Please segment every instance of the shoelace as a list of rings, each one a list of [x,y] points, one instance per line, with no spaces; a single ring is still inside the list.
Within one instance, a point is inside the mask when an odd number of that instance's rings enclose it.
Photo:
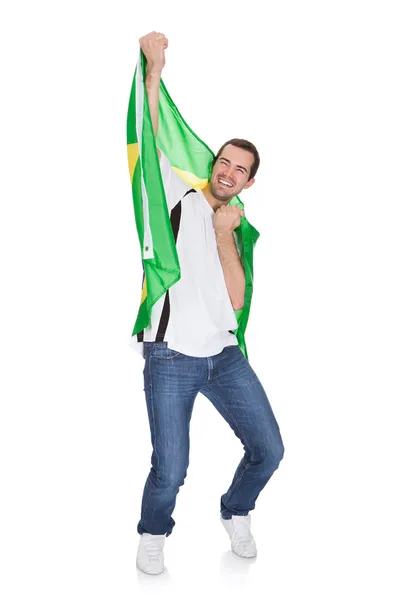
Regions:
[[[144,540],[144,546],[145,548],[150,561],[155,560],[159,560],[160,555],[162,548],[157,541],[152,539],[147,539],[149,540]]]

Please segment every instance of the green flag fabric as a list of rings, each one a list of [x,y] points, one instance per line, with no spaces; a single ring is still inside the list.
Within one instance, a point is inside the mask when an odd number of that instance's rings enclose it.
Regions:
[[[202,189],[207,185],[211,171],[211,165],[214,155],[210,149],[192,130],[184,120],[168,93],[163,81],[160,82],[159,106],[159,125],[156,141],[154,135],[145,85],[147,60],[140,49],[138,62],[135,70],[128,108],[127,123],[128,162],[131,181],[135,219],[141,250],[143,269],[143,281],[140,305],[132,336],[137,334],[147,327],[150,321],[152,308],[159,298],[180,279],[181,273],[164,190],[157,151],[157,147],[166,155],[176,173],[193,188]],[[235,312],[238,326],[234,333],[238,340],[238,344],[245,357],[248,358],[245,340],[245,332],[249,317],[253,288],[253,250],[260,233],[242,216],[240,225],[235,231],[236,240],[246,279],[244,304],[243,308]],[[244,209],[242,201],[236,196],[229,203]]]

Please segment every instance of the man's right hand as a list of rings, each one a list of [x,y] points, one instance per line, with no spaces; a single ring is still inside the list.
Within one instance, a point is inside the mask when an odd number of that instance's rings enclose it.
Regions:
[[[140,46],[147,60],[148,64],[147,72],[156,73],[160,73],[165,65],[165,50],[168,46],[168,41],[163,33],[155,32],[154,31],[138,39]]]

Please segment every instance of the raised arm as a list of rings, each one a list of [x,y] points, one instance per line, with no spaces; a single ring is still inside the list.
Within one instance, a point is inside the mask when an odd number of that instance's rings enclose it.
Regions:
[[[140,46],[147,60],[147,68],[145,82],[146,89],[148,97],[150,113],[154,131],[155,138],[156,138],[158,129],[159,101],[159,96],[160,82],[162,70],[165,65],[165,50],[168,46],[168,41],[164,34],[153,31],[139,39]],[[157,148],[158,155],[160,160],[161,155],[160,150]]]

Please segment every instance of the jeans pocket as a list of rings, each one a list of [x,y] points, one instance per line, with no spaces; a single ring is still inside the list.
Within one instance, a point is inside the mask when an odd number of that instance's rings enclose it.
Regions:
[[[149,346],[149,351],[152,357],[165,360],[171,359],[177,357],[181,355],[181,353],[167,347],[167,342],[151,342],[151,346]]]

